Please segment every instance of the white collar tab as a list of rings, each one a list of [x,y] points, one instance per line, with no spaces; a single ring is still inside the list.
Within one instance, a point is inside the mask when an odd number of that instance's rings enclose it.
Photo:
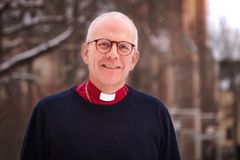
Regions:
[[[101,91],[99,99],[103,101],[113,101],[115,98],[116,94],[115,93],[111,94],[107,94],[102,92]]]

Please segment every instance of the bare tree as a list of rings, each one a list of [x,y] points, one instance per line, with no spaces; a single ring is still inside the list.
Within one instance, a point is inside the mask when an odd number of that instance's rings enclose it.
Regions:
[[[26,125],[26,121],[29,117],[32,106],[34,102],[34,87],[41,93],[41,88],[36,81],[37,79],[33,72],[33,60],[40,56],[40,55],[53,53],[54,48],[58,47],[69,39],[74,31],[74,27],[70,20],[72,15],[66,16],[67,10],[64,9],[59,11],[51,2],[47,7],[45,0],[36,0],[32,1],[20,0],[4,0],[0,2],[0,80],[0,128],[1,132],[0,139],[0,154],[3,159],[18,159],[20,146]],[[62,5],[68,8],[75,5]],[[61,3],[69,4],[66,0]],[[21,88],[25,86],[25,91]],[[10,140],[6,140],[7,135]]]
[[[220,23],[219,24],[219,28],[218,28],[214,30],[210,30],[210,39],[209,44],[213,51],[213,53],[220,63],[220,77],[228,79],[230,85],[229,89],[233,94],[232,112],[233,122],[232,131],[234,156],[236,160],[238,159],[237,156],[238,153],[237,148],[240,144],[238,144],[238,139],[240,138],[238,134],[239,125],[238,122],[239,116],[240,98],[239,100],[240,94],[240,81],[238,80],[240,75],[238,62],[240,61],[240,30],[236,29],[233,29],[228,26],[225,19],[221,19]]]

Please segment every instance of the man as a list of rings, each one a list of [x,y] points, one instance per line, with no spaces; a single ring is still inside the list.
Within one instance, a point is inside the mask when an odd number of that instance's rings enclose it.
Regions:
[[[138,35],[136,27],[130,19],[124,14],[117,12],[108,12],[96,18],[91,24],[88,30],[86,41],[81,48],[81,52],[83,60],[88,66],[89,74],[89,80],[82,84],[64,92],[49,96],[40,101],[34,109],[30,123],[24,140],[21,157],[22,160],[178,160],[180,159],[173,126],[168,112],[165,106],[157,99],[149,95],[140,92],[125,84],[129,72],[134,68],[139,58],[138,45]]]

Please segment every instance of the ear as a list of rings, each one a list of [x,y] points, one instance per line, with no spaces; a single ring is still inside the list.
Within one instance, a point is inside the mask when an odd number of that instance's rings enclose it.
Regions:
[[[131,69],[129,70],[133,70],[139,59],[139,57],[140,55],[138,50],[137,50],[133,53],[132,60]]]
[[[89,55],[88,54],[89,50],[87,44],[88,43],[83,43],[81,47],[81,55],[83,60],[85,64],[88,64],[89,57],[88,59]]]

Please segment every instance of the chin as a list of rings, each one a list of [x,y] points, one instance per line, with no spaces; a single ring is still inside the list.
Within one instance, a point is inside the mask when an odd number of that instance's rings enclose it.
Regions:
[[[107,86],[117,86],[122,84],[125,83],[119,80],[116,80],[116,78],[111,79],[107,78],[106,79],[102,79],[102,82]]]

